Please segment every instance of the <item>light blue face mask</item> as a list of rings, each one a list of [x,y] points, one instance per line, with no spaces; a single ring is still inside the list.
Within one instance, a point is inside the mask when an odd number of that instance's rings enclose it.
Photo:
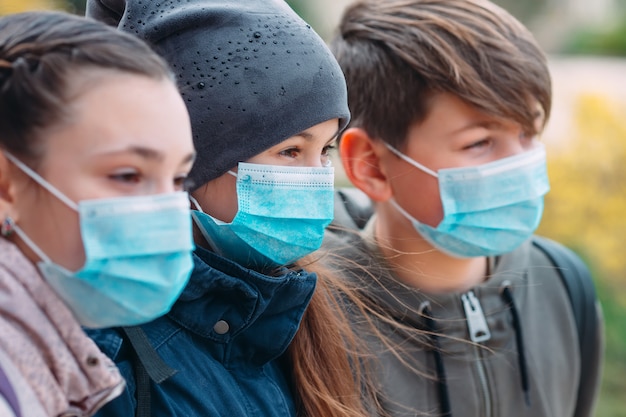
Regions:
[[[512,251],[530,237],[539,225],[543,210],[543,196],[550,190],[547,174],[545,148],[541,145],[527,152],[478,166],[443,169],[436,172],[426,167],[387,144],[389,149],[402,159],[424,172],[438,178],[439,190],[444,213],[442,221],[434,228],[415,219],[394,201],[390,201],[403,216],[410,220],[417,231],[435,247],[455,257],[473,257],[499,255]]]
[[[79,213],[81,234],[86,256],[85,264],[79,271],[72,272],[53,262],[23,231],[18,225],[13,225],[15,232],[42,261],[37,264],[45,279],[67,304],[82,326],[92,328],[135,325],[147,322],[168,312],[187,282],[193,267],[192,252],[194,248],[189,210],[188,193],[182,192],[156,195],[125,197],[81,201],[77,204],[59,191],[35,172],[8,153],[8,158],[25,173],[65,204]]]
[[[244,266],[257,269],[289,264],[318,249],[321,245],[325,229],[333,219],[334,190],[334,167],[295,167],[239,163],[237,176],[238,211],[232,222],[228,223],[218,220],[203,212],[200,206],[192,199],[198,211],[192,211],[192,215],[203,236],[217,253]]]

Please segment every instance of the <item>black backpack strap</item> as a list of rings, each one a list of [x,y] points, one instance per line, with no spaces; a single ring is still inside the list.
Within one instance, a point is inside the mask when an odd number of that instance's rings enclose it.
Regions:
[[[595,357],[594,351],[596,347],[596,335],[598,331],[598,316],[596,292],[590,271],[582,261],[573,251],[546,238],[533,236],[533,245],[539,249],[547,256],[557,269],[568,294],[572,307],[577,328],[581,357],[581,373],[578,394],[578,402],[591,400],[587,398],[582,398],[583,394],[581,391],[584,381],[588,381],[589,377],[597,372],[593,367],[597,366],[596,362],[588,359]]]
[[[16,417],[20,417],[22,416],[17,396],[4,370],[0,366],[0,395],[4,398]]]
[[[137,404],[135,417],[150,417],[151,414],[150,381],[160,384],[164,381],[178,372],[165,363],[155,350],[142,329],[138,326],[124,327],[122,329],[130,343],[134,351],[135,356],[134,365],[136,385],[136,394]]]

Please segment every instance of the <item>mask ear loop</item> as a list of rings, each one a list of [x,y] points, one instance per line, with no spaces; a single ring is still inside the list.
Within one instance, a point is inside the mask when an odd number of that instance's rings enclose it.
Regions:
[[[37,173],[18,159],[8,152],[5,151],[5,156],[22,171],[58,199],[69,207],[75,211],[79,212],[78,206],[75,202],[71,200],[54,187]]]
[[[4,221],[2,227],[3,231],[8,230],[15,233],[41,260],[47,263],[51,263],[51,260],[24,232],[9,216]]]
[[[196,210],[206,214],[201,207],[198,201],[190,194],[188,194],[189,199]],[[228,170],[227,173],[235,177],[236,178],[238,178],[238,174],[231,170]]]
[[[10,153],[5,151],[5,156],[23,172],[73,210],[78,211],[78,205],[56,189],[38,174]],[[51,259],[37,246],[15,222],[8,216],[3,223],[3,231],[9,230],[17,235],[41,260],[47,263],[51,263]]]
[[[206,214],[201,207],[197,200],[190,194],[188,194],[188,196],[192,204],[195,208],[196,210]],[[235,178],[239,178],[238,177],[237,173],[231,170],[228,170],[227,173],[235,177]]]
[[[399,151],[387,143],[384,145],[394,154],[413,166],[426,173],[438,179],[438,173],[428,168],[416,161],[410,158]]]
[[[195,208],[198,211],[204,213],[204,212],[197,200],[190,194],[189,193],[188,197],[192,204]]]

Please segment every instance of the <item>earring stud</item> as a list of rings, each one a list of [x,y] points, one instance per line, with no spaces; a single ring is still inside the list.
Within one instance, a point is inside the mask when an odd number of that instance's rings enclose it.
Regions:
[[[11,236],[14,232],[14,222],[11,218],[7,216],[3,221],[0,227],[0,235],[4,237],[8,237]]]

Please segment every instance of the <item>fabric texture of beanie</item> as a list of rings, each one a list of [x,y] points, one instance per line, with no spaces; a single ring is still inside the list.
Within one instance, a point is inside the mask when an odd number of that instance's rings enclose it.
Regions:
[[[236,165],[317,124],[335,118],[340,118],[339,128],[343,129],[349,121],[346,86],[342,71],[325,43],[313,29],[282,0],[87,0],[87,16],[141,37],[168,61],[173,70],[190,114],[197,158],[190,175],[192,190],[223,174]]]

